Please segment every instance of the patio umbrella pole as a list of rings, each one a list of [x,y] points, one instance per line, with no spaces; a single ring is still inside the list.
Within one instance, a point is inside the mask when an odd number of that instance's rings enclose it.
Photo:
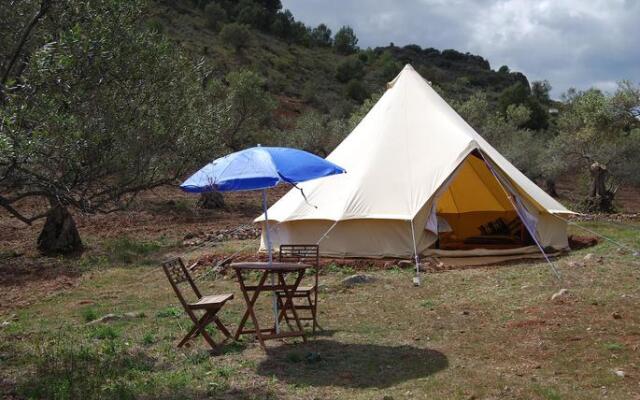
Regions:
[[[268,253],[268,257],[269,265],[271,265],[273,261],[271,239],[270,241],[269,225],[267,209],[267,198],[266,191],[264,188],[262,191],[262,203],[265,216],[265,229],[267,245]],[[275,291],[272,294],[272,304],[275,321],[275,328],[276,334],[280,333],[278,317],[278,309]],[[271,284],[275,286],[275,280],[273,274],[271,274]]]

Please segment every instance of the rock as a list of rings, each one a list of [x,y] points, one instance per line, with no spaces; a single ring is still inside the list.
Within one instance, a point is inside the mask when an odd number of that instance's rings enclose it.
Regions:
[[[192,232],[188,232],[190,233],[185,234],[184,239],[185,240],[191,239],[195,237],[196,235]]]
[[[581,268],[585,267],[585,263],[584,262],[576,261],[569,261],[568,264],[569,267],[574,268]]]
[[[10,324],[11,326],[11,322],[9,321],[2,321],[4,322],[0,323],[0,328],[4,328],[9,326]]]
[[[615,319],[621,319],[622,317],[622,315],[618,312],[617,311],[612,313],[612,317]]]
[[[625,372],[622,370],[614,370],[613,373],[619,377],[624,378],[625,376]]]
[[[146,316],[144,312],[138,311],[134,311],[132,312],[128,312],[123,314],[123,317],[126,319],[136,319],[143,318]]]
[[[372,283],[372,282],[376,281],[376,278],[372,276],[365,274],[355,274],[345,278],[341,281],[342,286],[351,287],[360,284]]]
[[[594,255],[593,253],[588,253],[584,258],[583,260],[588,263],[589,262],[593,262],[602,263],[603,261],[603,257]]]
[[[565,296],[569,294],[569,290],[565,288],[564,288],[559,291],[553,294],[551,298],[552,301],[560,297],[561,297]]]
[[[105,315],[100,318],[94,320],[87,323],[87,325],[92,325],[101,323],[105,323],[113,321],[122,319],[122,316],[116,314],[110,313]]]
[[[414,263],[412,261],[408,260],[401,260],[396,264],[401,268],[405,268],[414,267]]]
[[[465,310],[460,314],[464,315],[468,315],[471,313],[467,310]]]

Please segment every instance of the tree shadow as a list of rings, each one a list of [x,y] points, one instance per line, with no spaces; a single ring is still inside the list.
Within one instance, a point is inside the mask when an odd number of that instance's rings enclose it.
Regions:
[[[267,358],[258,365],[257,373],[269,377],[273,376],[289,384],[317,386],[338,386],[354,388],[385,388],[406,381],[428,376],[448,367],[448,360],[444,354],[436,350],[413,347],[408,345],[394,346],[342,343],[335,341],[321,339],[294,346],[281,346],[267,349]]]

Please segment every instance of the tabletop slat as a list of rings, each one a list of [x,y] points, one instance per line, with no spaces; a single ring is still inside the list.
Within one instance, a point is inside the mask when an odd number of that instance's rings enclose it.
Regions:
[[[307,269],[313,267],[309,264],[299,263],[275,262],[270,263],[268,262],[244,262],[240,263],[234,263],[230,264],[230,267],[239,270],[254,270],[277,271],[297,271],[303,269]]]

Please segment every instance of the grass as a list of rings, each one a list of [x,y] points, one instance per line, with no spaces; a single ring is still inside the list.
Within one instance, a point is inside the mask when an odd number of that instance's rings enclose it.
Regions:
[[[116,261],[84,273],[77,285],[0,317],[3,322],[12,313],[18,314],[12,324],[0,330],[0,377],[13,385],[0,387],[0,393],[27,398],[102,398],[107,399],[152,398],[296,399],[301,398],[342,399],[467,399],[474,398],[543,399],[634,399],[640,397],[640,313],[640,259],[607,242],[594,248],[578,251],[556,261],[564,280],[558,283],[544,263],[534,262],[506,266],[458,270],[425,275],[422,286],[414,288],[409,272],[366,270],[378,278],[375,282],[346,289],[339,282],[354,269],[348,266],[332,266],[320,277],[326,289],[320,292],[320,324],[326,329],[306,344],[292,340],[270,343],[266,354],[249,338],[225,346],[215,355],[210,354],[202,339],[193,340],[190,347],[174,348],[190,326],[160,268],[145,267],[157,253],[139,251],[130,265]],[[204,293],[232,292],[236,295],[220,316],[233,330],[245,307],[235,280],[220,278],[197,280]],[[627,243],[640,246],[637,225],[630,227],[593,223],[586,225]],[[120,314],[139,310],[152,317],[86,325],[106,312]],[[570,260],[582,260],[588,252],[605,258],[578,268],[568,266]],[[271,304],[267,297],[258,300],[257,311],[260,319],[269,317]],[[563,287],[571,294],[551,302],[550,296]],[[624,379],[614,374],[615,370],[626,371]],[[96,305],[83,303],[90,297]],[[141,248],[127,243],[123,248]]]

